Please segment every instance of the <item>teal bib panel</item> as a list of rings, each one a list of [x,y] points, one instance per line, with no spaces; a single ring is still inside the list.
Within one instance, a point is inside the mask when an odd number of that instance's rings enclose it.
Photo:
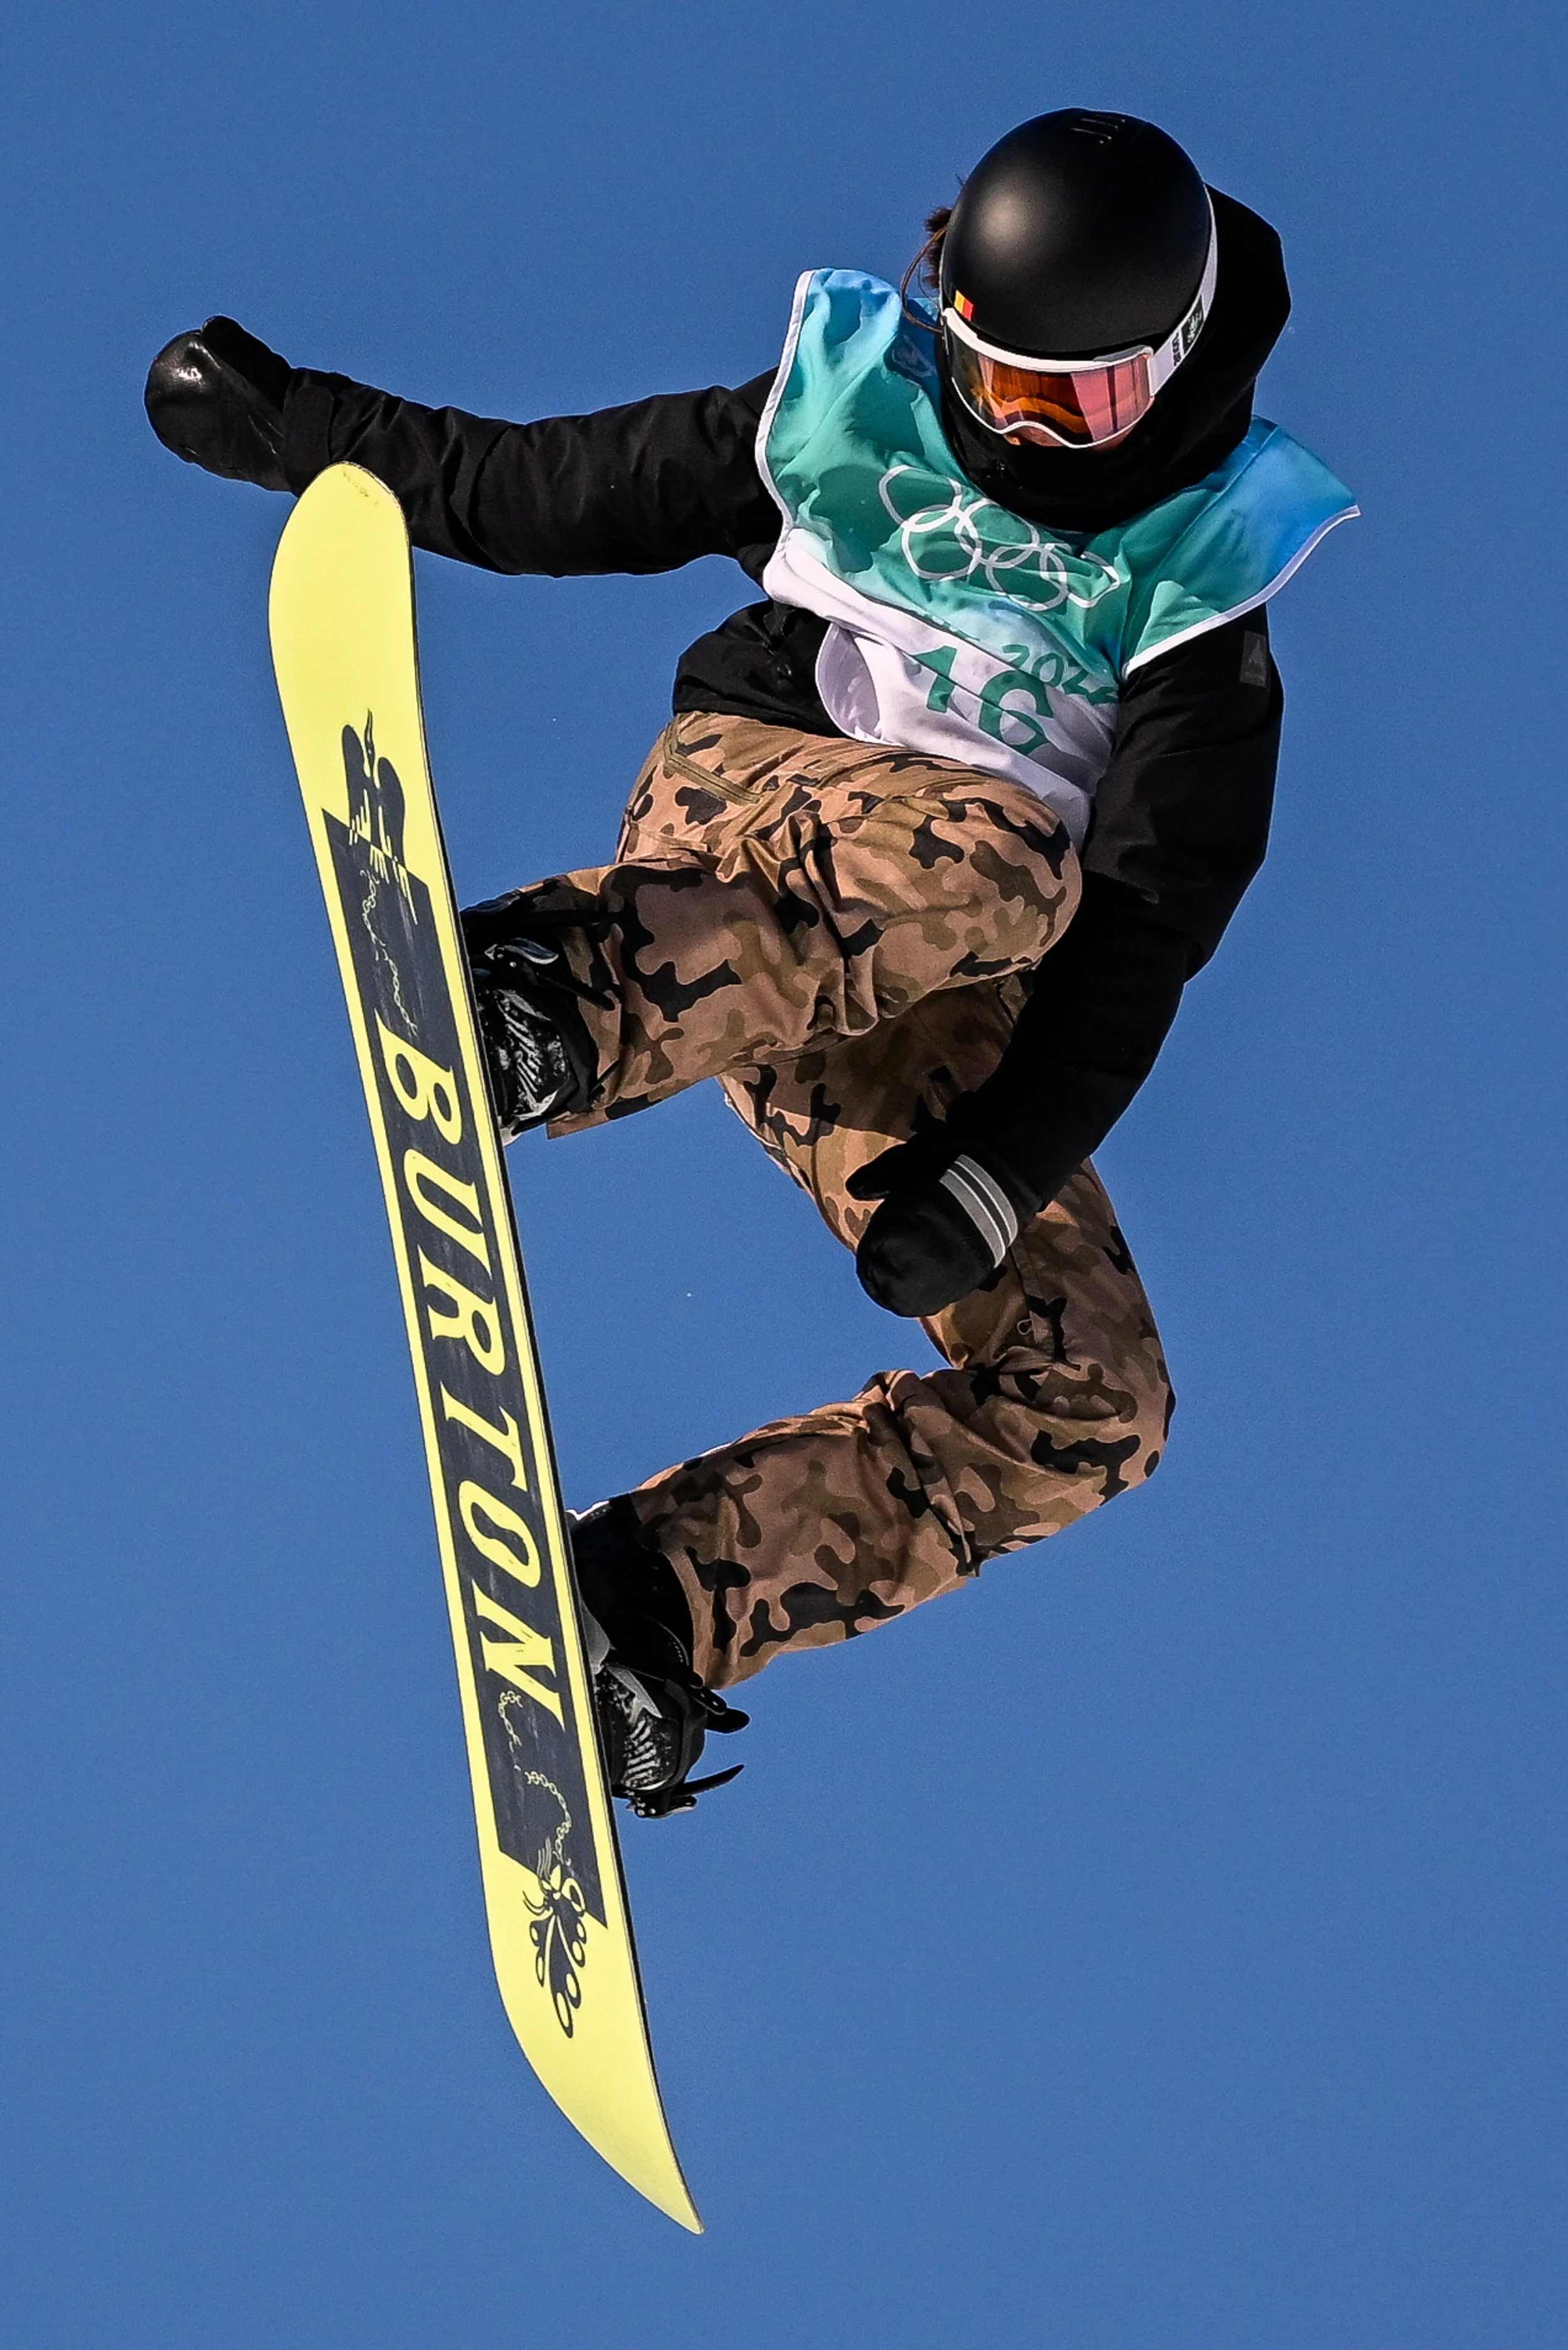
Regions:
[[[1262,603],[1284,582],[1329,528],[1355,511],[1347,491],[1319,461],[1279,428],[1260,419],[1224,463],[1195,486],[1094,536],[1047,531],[986,498],[963,473],[942,432],[932,329],[909,322],[896,288],[859,273],[823,271],[800,280],[788,340],[758,437],[758,465],[783,513],[784,531],[763,583],[771,596],[817,612],[832,622],[817,676],[830,716],[850,735],[949,755],[1027,783],[1058,808],[1081,840],[1094,786],[1108,758],[1116,702],[1127,675],[1167,650]]]

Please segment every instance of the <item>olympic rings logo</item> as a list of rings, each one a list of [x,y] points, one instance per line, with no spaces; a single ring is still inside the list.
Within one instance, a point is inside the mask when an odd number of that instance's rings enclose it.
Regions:
[[[981,577],[993,591],[1048,611],[1067,603],[1085,609],[1123,584],[1116,566],[1086,552],[1073,557],[1023,518],[993,503],[973,488],[948,480],[949,498],[906,514],[896,501],[895,484],[905,475],[917,482],[930,478],[911,463],[891,465],[877,485],[881,503],[898,528],[899,546],[909,567],[921,581],[950,584]],[[1087,593],[1075,587],[1075,573],[1087,580]]]

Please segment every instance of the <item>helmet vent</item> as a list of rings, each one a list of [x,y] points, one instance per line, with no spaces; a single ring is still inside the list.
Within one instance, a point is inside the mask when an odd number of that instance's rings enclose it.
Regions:
[[[1064,127],[1072,133],[1090,139],[1102,145],[1110,145],[1127,126],[1129,118],[1116,114],[1079,111],[1073,115]]]

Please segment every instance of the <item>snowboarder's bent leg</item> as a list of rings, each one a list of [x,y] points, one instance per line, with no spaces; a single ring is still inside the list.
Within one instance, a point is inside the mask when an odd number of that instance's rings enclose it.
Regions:
[[[576,1011],[591,1040],[597,1067],[558,1129],[629,1112],[706,1077],[796,1055],[815,1040],[862,1035],[936,992],[1033,966],[1059,936],[1078,902],[1079,869],[1063,826],[1028,788],[949,762],[722,716],[678,717],[657,743],[633,795],[616,863],[538,884],[464,917],[489,951],[511,921],[532,949],[559,949],[570,964]]]
[[[645,1542],[675,1569],[693,1614],[695,1669],[710,1686],[730,1687],[785,1649],[820,1647],[873,1627],[973,1576],[985,1560],[1056,1532],[1151,1475],[1163,1449],[1172,1400],[1157,1331],[1141,1284],[1098,1178],[1086,1164],[1028,1229],[990,1282],[924,1326],[951,1367],[879,1374],[858,1397],[767,1428],[655,1477],[629,1496]],[[883,1148],[909,1135],[919,1103],[940,1114],[955,1093],[981,1082],[998,1058],[1023,995],[1015,981],[935,995],[870,1038],[845,1043],[726,1082],[726,1092],[779,1162],[815,1196],[832,1230],[852,1247],[873,1209],[846,1196],[846,1179]]]

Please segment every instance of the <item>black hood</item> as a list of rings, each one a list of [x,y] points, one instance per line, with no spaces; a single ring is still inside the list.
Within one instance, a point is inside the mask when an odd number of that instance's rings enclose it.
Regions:
[[[943,381],[943,429],[966,473],[989,497],[1029,520],[1051,528],[1092,533],[1119,524],[1203,478],[1236,447],[1250,426],[1254,382],[1285,323],[1291,304],[1278,234],[1265,221],[1234,200],[1211,190],[1217,230],[1219,268],[1214,307],[1196,346],[1127,441],[1106,452],[1011,446],[977,423]]]

